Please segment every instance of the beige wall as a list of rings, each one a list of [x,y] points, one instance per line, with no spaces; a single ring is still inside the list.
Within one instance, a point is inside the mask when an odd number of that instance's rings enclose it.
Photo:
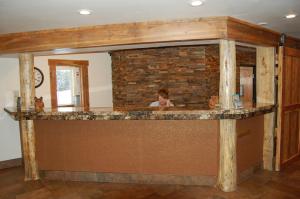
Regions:
[[[42,70],[45,76],[45,80],[41,87],[36,89],[36,96],[44,96],[45,107],[51,107],[50,86],[50,76],[49,72],[48,59],[58,59],[81,60],[89,60],[89,84],[90,106],[93,107],[112,107],[112,90],[111,67],[111,59],[109,53],[92,53],[90,54],[81,54],[67,55],[45,56],[39,56],[35,57],[34,62],[35,62],[35,66]]]
[[[0,161],[8,160],[22,157],[21,156],[21,152],[19,130],[19,123],[10,118],[9,115],[4,112],[3,108],[7,106],[14,106],[14,93],[19,93],[19,63],[17,58],[0,58]]]

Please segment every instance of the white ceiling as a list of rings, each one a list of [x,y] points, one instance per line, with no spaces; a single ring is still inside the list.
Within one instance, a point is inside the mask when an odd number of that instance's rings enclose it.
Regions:
[[[188,0],[0,0],[0,34],[6,33],[68,27],[75,27],[89,25],[95,25],[117,23],[145,21],[203,17],[212,16],[230,16],[249,21],[253,23],[264,22],[268,22],[267,28],[293,36],[300,38],[300,5],[300,0],[205,0],[204,6],[196,7],[192,7],[188,4]],[[92,15],[86,16],[79,15],[76,11],[83,8],[87,8],[93,10]],[[299,14],[295,19],[288,20],[283,17],[289,13],[294,13]]]

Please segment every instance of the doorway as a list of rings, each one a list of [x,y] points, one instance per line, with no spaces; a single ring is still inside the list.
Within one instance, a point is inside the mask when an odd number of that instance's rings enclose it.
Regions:
[[[57,66],[56,70],[56,74],[57,80],[56,78],[57,84],[57,105],[58,107],[67,106],[81,106],[81,86],[80,75],[80,71],[78,67],[68,66]]]
[[[48,61],[50,69],[50,76],[51,98],[51,104],[53,108],[60,107],[89,107],[88,80],[88,61],[84,60],[54,60],[50,59]]]

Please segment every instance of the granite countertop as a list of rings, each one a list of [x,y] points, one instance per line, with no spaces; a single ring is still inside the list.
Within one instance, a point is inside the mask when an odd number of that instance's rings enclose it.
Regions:
[[[18,120],[203,120],[210,119],[214,120],[227,119],[243,119],[260,115],[266,114],[274,111],[276,107],[275,105],[266,104],[263,104],[253,107],[238,109],[232,109],[226,110],[222,109],[204,110],[197,110],[189,108],[180,108],[176,107],[164,108],[164,109],[144,107],[140,108],[87,108],[77,107],[75,108],[71,107],[51,109],[52,108],[45,108],[43,112],[37,112],[33,109],[19,111],[15,108],[6,108],[4,109],[13,119]]]

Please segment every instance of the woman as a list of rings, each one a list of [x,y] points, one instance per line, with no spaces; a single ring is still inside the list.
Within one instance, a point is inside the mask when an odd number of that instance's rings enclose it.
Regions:
[[[150,107],[172,107],[175,105],[170,101],[169,96],[168,90],[164,89],[160,89],[158,92],[158,101],[152,102],[150,105]]]

